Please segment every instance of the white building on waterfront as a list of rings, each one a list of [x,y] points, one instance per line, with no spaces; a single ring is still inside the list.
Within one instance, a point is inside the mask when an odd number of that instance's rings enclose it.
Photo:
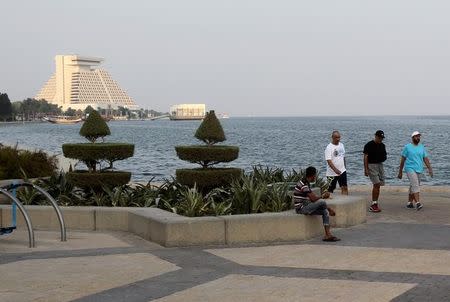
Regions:
[[[95,109],[99,108],[106,109],[116,109],[120,106],[130,109],[138,109],[138,107],[131,97],[127,95],[112,78],[106,70],[92,67],[100,65],[103,59],[94,57],[90,57],[75,55],[55,55],[56,67],[56,71],[47,82],[36,96],[35,99],[44,99],[51,103],[56,104],[66,110],[68,108],[84,110],[89,105]]]
[[[175,120],[200,120],[204,118],[205,117],[206,109],[206,105],[204,104],[177,104],[179,105],[174,105],[170,107],[170,119]]]

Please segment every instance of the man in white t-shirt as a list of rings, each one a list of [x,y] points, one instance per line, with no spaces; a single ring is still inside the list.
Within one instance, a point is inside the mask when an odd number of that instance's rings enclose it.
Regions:
[[[348,195],[347,176],[345,165],[345,150],[344,145],[340,141],[341,137],[340,132],[336,130],[332,132],[331,141],[328,145],[325,150],[325,158],[327,165],[326,175],[330,184],[328,190],[331,194],[335,189],[338,182],[340,187],[342,195]]]

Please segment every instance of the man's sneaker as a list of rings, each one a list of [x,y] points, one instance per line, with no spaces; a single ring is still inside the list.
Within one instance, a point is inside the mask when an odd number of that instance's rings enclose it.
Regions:
[[[416,205],[416,210],[418,211],[422,209],[423,207],[423,206],[419,201]]]
[[[369,207],[369,211],[372,212],[376,213],[381,212],[381,210],[378,206],[378,204],[373,204]]]
[[[414,208],[414,206],[412,202],[408,202],[406,207],[409,208]]]

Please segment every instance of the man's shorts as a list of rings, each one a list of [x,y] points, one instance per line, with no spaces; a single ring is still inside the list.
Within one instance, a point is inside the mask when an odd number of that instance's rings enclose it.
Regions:
[[[345,170],[341,175],[337,176],[331,176],[327,177],[330,182],[330,178],[331,180],[331,182],[328,188],[328,192],[333,193],[333,192],[336,188],[337,183],[339,183],[339,185],[342,189],[342,187],[347,187],[347,174]]]
[[[373,184],[379,184],[384,187],[385,181],[385,177],[384,168],[382,163],[369,163],[368,166],[368,174],[369,178]]]
[[[409,194],[419,193],[420,191],[420,173],[418,173],[413,171],[411,172],[407,172],[407,176],[410,182]]]

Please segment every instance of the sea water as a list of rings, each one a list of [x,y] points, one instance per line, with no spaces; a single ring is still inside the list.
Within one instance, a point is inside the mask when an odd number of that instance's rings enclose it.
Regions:
[[[345,145],[348,179],[350,184],[359,184],[370,183],[364,175],[362,150],[365,144],[372,139],[376,130],[380,129],[385,132],[385,141],[388,157],[385,163],[386,180],[388,184],[398,185],[407,183],[406,179],[400,180],[396,179],[402,147],[411,141],[410,134],[416,130],[422,132],[422,143],[426,146],[434,172],[434,179],[425,174],[422,180],[424,184],[435,185],[450,185],[450,149],[449,145],[450,127],[450,116],[397,116],[375,117],[259,117],[231,118],[221,120],[227,139],[223,144],[240,146],[239,159],[224,165],[243,168],[248,171],[254,165],[259,165],[282,168],[286,170],[305,168],[311,165],[317,167],[323,177],[325,170],[324,149],[330,141],[332,130],[341,131],[341,142]],[[112,121],[108,123],[112,134],[104,139],[109,142],[114,141],[135,144],[135,155],[131,158],[114,163],[116,168],[131,171],[133,181],[161,180],[174,176],[177,168],[197,166],[177,158],[174,147],[180,145],[203,144],[193,136],[201,121],[179,121],[157,120],[155,121]],[[6,144],[18,143],[19,147],[43,150],[55,154],[62,154],[61,145],[65,143],[88,142],[78,134],[81,124],[69,125],[62,125],[46,123],[0,124],[0,142]]]

